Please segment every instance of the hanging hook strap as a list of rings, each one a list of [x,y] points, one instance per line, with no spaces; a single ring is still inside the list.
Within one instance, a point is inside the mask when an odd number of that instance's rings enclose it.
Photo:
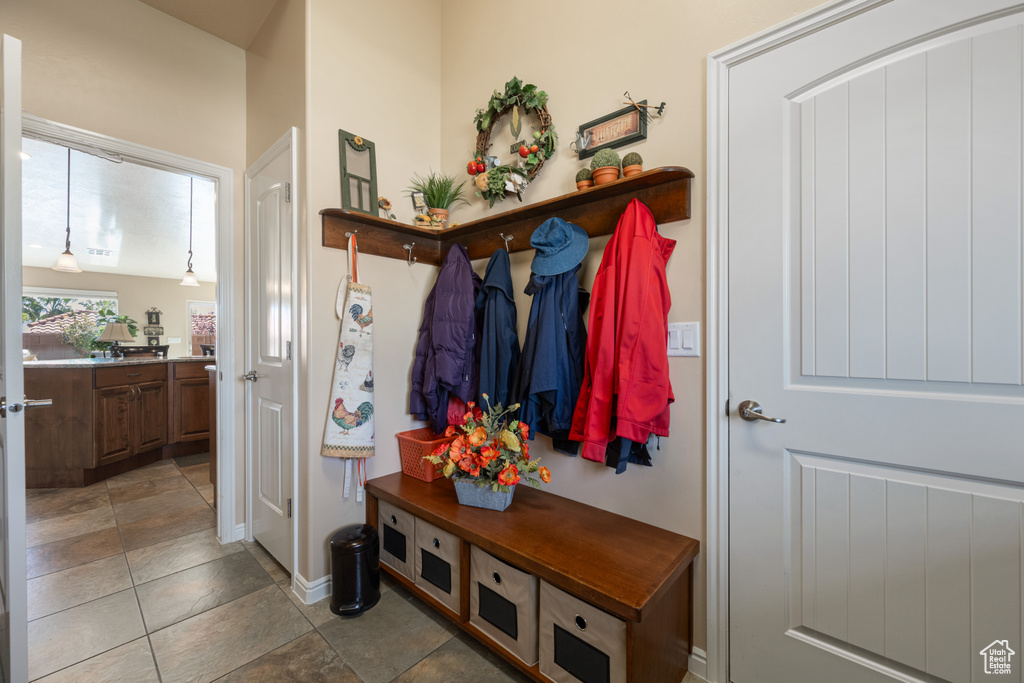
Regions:
[[[348,240],[348,247],[347,249],[349,265],[349,275],[353,283],[359,283],[358,270],[358,261],[357,263],[358,251],[355,233],[346,233]]]

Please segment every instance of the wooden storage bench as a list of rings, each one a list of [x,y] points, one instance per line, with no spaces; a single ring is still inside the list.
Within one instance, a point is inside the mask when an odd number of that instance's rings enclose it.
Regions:
[[[607,680],[611,683],[679,683],[685,674],[691,647],[692,609],[692,561],[700,548],[697,540],[526,486],[518,486],[511,506],[504,513],[458,505],[453,484],[446,479],[427,483],[396,473],[367,482],[367,523],[378,527],[388,525],[393,507],[412,516],[414,524],[422,519],[424,530],[447,532],[459,542],[458,554],[452,554],[453,599],[439,602],[436,584],[425,590],[412,578],[382,561],[382,569],[432,607],[536,681],[576,681],[597,669],[593,680]],[[509,649],[511,643],[498,643],[470,621],[474,582],[470,556],[481,550],[539,580],[539,605],[524,606],[519,618],[540,620],[517,632],[539,635],[539,663],[529,665]],[[406,528],[412,563],[418,534]],[[388,511],[388,518],[379,515],[379,505]]]

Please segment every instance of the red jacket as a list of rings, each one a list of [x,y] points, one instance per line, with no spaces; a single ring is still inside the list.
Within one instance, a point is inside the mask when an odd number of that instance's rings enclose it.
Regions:
[[[604,462],[607,443],[619,436],[644,443],[652,433],[668,437],[670,403],[674,401],[669,375],[667,351],[667,315],[672,303],[666,276],[666,264],[677,242],[661,236],[649,207],[634,198],[625,210],[604,252],[594,283],[590,308],[584,380],[574,414],[570,439],[583,441],[582,456],[590,460]]]

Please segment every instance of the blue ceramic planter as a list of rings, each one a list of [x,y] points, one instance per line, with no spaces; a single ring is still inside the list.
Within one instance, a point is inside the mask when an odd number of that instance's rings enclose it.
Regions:
[[[479,487],[471,480],[461,479],[454,482],[459,503],[462,505],[471,506],[499,511],[503,511],[511,504],[515,489],[515,485],[509,487],[509,492],[494,491],[490,488]]]

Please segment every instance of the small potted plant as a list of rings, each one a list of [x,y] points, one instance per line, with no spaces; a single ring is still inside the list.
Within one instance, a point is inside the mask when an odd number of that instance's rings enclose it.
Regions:
[[[579,170],[576,176],[576,186],[578,190],[586,189],[594,185],[590,168],[584,168]]]
[[[609,149],[602,149],[597,152],[591,162],[591,170],[594,184],[599,186],[618,179],[619,175],[620,156],[613,150]]]
[[[445,175],[441,173],[430,172],[426,177],[414,176],[408,189],[412,192],[422,192],[430,214],[441,216],[440,222],[435,222],[435,227],[443,228],[448,218],[451,207],[459,202],[469,203],[463,196],[464,181],[456,185],[454,177]]]
[[[630,152],[623,157],[622,162],[622,169],[623,177],[629,177],[641,173],[643,161],[641,155],[635,152]]]
[[[459,504],[496,510],[505,510],[511,502],[516,484],[524,482],[538,488],[541,483],[530,475],[536,473],[545,484],[552,479],[548,468],[541,466],[539,459],[530,460],[528,439],[529,426],[509,416],[520,407],[518,403],[505,409],[499,404],[484,411],[474,403],[469,402],[462,426],[448,426],[444,436],[454,438],[450,442],[439,445],[433,453],[423,459],[441,467],[445,477],[454,479]]]

